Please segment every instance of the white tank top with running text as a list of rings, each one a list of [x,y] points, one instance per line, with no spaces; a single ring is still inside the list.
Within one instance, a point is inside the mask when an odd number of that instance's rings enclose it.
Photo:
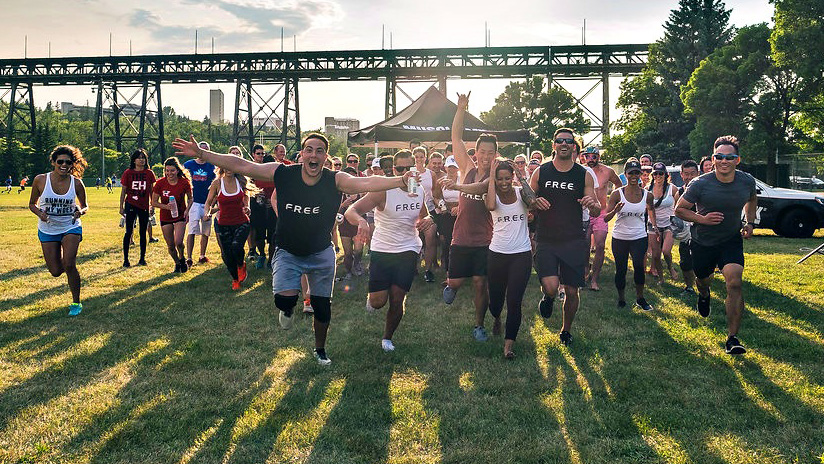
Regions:
[[[617,219],[613,228],[612,235],[613,239],[628,240],[635,240],[643,238],[647,236],[645,212],[646,212],[647,199],[648,191],[644,189],[640,202],[636,203],[629,202],[624,195],[624,187],[618,189],[620,200],[624,205],[621,210],[616,215]]]
[[[515,187],[516,201],[511,204],[504,204],[496,194],[496,207],[491,213],[493,224],[493,234],[489,247],[490,251],[503,254],[514,254],[531,250],[528,227],[528,210],[521,198],[521,187]]]
[[[424,192],[420,190],[418,196],[410,197],[407,192],[398,188],[386,191],[386,201],[383,210],[376,208],[374,210],[375,230],[371,240],[370,249],[377,252],[398,253],[409,251],[420,252],[422,245],[418,231],[415,225],[424,203]]]
[[[656,226],[660,228],[669,227],[671,224],[671,218],[674,214],[674,198],[672,194],[673,185],[668,183],[666,192],[664,192],[664,197],[659,206],[655,207]],[[657,204],[657,199],[655,199],[653,205]]]
[[[39,199],[38,203],[40,209],[48,214],[48,222],[38,220],[38,230],[46,234],[55,235],[63,234],[74,228],[82,226],[79,218],[73,221],[73,216],[76,209],[76,197],[75,184],[76,180],[74,176],[70,176],[70,185],[68,191],[62,195],[55,194],[50,181],[51,173],[47,173],[44,190]]]

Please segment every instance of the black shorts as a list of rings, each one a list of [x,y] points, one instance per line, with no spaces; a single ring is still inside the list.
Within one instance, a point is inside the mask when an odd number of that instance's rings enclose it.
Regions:
[[[707,246],[702,245],[694,240],[690,240],[690,249],[692,257],[694,271],[697,278],[702,279],[706,278],[712,275],[716,268],[722,270],[725,265],[732,263],[738,264],[744,267],[743,239],[739,234],[730,239],[717,245]]]
[[[469,246],[451,245],[450,250],[448,277],[453,279],[487,275],[488,246]]]
[[[265,202],[262,204],[257,202],[257,197],[252,197],[249,202],[250,212],[250,224],[251,228],[256,230],[261,229],[266,227],[266,209]]]
[[[372,251],[370,255],[369,276],[369,280],[368,289],[370,293],[387,290],[393,285],[397,286],[408,292],[410,289],[415,276],[418,254],[412,251],[408,251],[399,253],[391,253]]]
[[[589,245],[585,238],[560,242],[537,242],[535,259],[538,277],[559,276],[561,284],[576,287],[585,287],[585,271],[589,258]]]
[[[692,271],[694,267],[693,262],[692,254],[690,248],[689,242],[679,242],[679,251],[680,259],[679,263],[680,267],[683,272],[687,272]]]
[[[171,221],[160,221],[161,227],[168,225],[174,224],[180,222],[185,221],[185,218],[181,217]]]

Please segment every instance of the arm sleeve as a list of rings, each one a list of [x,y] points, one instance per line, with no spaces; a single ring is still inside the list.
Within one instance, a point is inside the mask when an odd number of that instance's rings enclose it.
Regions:
[[[689,183],[686,189],[683,196],[687,201],[693,204],[697,203],[701,196],[703,185],[704,184],[701,179],[697,179]]]

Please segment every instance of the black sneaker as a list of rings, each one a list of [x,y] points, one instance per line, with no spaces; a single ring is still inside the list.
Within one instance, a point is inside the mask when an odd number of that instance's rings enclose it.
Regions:
[[[689,296],[695,295],[695,290],[691,287],[685,287],[681,292],[682,295]]]
[[[159,239],[152,237],[154,238],[149,239],[148,243],[155,243],[159,241]]]
[[[538,306],[539,312],[543,318],[550,318],[553,311],[554,302],[554,298],[548,297],[545,294],[540,301]]]
[[[124,260],[122,267],[127,268],[131,267],[129,260]]]
[[[181,260],[180,265],[180,272],[184,272],[183,273],[187,272],[190,266],[185,260]]]
[[[193,265],[194,264],[192,259],[187,259],[184,264],[186,265],[186,269],[183,269],[182,273],[187,271],[185,270],[192,267]]]
[[[645,311],[651,311],[654,309],[644,298],[640,298],[636,300],[636,306]]]
[[[138,261],[137,266],[147,266],[146,260],[142,259]]]
[[[180,273],[181,271],[181,263],[179,262],[177,262],[173,272],[176,273]]]
[[[747,351],[741,344],[739,340],[734,336],[729,336],[725,344],[725,350],[727,354],[734,355],[743,354]]]
[[[618,308],[621,309],[626,308],[627,304],[625,300],[618,300],[617,305]]]
[[[424,274],[424,280],[428,283],[432,283],[435,281],[435,277],[433,272],[429,270],[426,270]]]
[[[710,314],[710,303],[711,299],[709,295],[705,297],[699,294],[696,305],[697,310],[702,317],[708,317]]]
[[[563,345],[568,346],[572,344],[572,335],[567,331],[561,331],[559,335],[560,341]]]

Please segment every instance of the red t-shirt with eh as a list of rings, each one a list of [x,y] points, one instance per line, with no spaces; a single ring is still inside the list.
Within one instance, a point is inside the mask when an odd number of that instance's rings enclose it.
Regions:
[[[149,196],[157,179],[151,169],[144,169],[139,171],[132,169],[128,169],[122,174],[121,181],[122,188],[125,193],[125,202],[142,210],[149,210]]]
[[[191,196],[191,184],[188,179],[184,177],[180,177],[174,185],[170,184],[167,178],[163,177],[154,184],[153,193],[157,193],[159,196],[160,203],[165,205],[169,203],[170,197],[174,197],[178,207],[178,218],[172,218],[171,211],[164,209],[160,209],[160,220],[163,222],[169,222],[182,220],[187,205],[185,203],[185,193],[189,192]]]

